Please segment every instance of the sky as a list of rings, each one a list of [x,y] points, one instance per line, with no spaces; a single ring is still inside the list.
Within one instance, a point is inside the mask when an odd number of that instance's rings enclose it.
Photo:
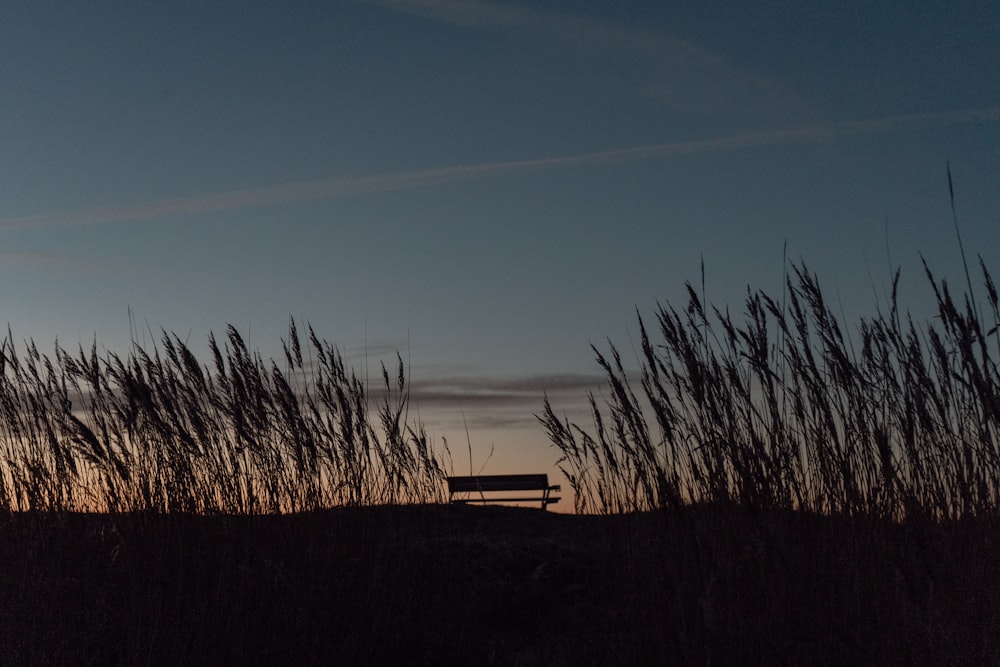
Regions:
[[[903,272],[902,304],[919,316],[931,314],[920,256],[943,278],[964,278],[949,200],[947,168],[953,176],[957,220],[966,252],[1000,272],[1000,3],[810,3],[431,0],[336,0],[324,2],[33,2],[0,3],[0,314],[20,341],[125,350],[135,325],[151,339],[163,329],[188,339],[196,350],[231,323],[266,357],[277,356],[291,316],[339,347],[360,373],[405,358],[416,408],[432,439],[449,441],[457,472],[556,472],[556,457],[536,419],[546,390],[557,412],[587,424],[582,402],[601,382],[591,347],[613,341],[632,363],[638,313],[651,319],[658,303],[684,304],[686,281],[700,283],[703,262],[708,300],[739,314],[748,287],[780,293],[785,257],[806,262],[851,320],[873,313],[897,265]]]

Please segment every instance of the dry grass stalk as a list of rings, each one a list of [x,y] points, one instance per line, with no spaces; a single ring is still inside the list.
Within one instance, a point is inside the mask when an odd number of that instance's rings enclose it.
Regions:
[[[253,514],[298,511],[348,505],[442,501],[444,469],[422,426],[408,421],[409,394],[400,360],[395,383],[383,368],[382,406],[371,415],[365,385],[346,367],[339,351],[310,330],[306,357],[293,320],[287,341],[283,341],[284,368],[249,350],[239,333],[231,326],[223,343],[210,336],[211,366],[200,364],[183,340],[167,332],[150,351],[135,343],[125,356],[112,352],[99,356],[96,344],[73,355],[56,344],[53,358],[43,355],[31,340],[19,354],[10,331],[0,345],[0,506],[8,510],[71,510],[184,512]]]
[[[593,431],[559,420],[547,399],[540,420],[561,455],[560,464],[576,494],[577,510],[611,513],[713,501],[734,502],[765,508],[794,508],[829,513],[863,514],[896,519],[918,516],[943,520],[996,512],[1000,503],[1000,389],[997,290],[985,265],[979,260],[993,321],[985,322],[971,293],[960,301],[923,265],[938,306],[938,321],[919,325],[898,310],[898,271],[894,279],[889,311],[860,321],[853,335],[847,334],[825,301],[818,279],[802,264],[792,267],[781,302],[762,292],[748,292],[744,324],[735,324],[729,314],[713,308],[711,316],[689,283],[687,308],[659,307],[656,317],[661,340],[655,344],[640,316],[642,354],[641,397],[637,396],[613,343],[609,355],[593,349],[607,377],[609,394],[603,407],[591,396]]]

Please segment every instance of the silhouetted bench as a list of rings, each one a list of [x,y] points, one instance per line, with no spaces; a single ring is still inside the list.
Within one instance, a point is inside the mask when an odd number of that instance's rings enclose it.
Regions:
[[[467,503],[478,502],[482,503],[503,502],[541,502],[542,509],[547,509],[547,505],[558,502],[561,498],[552,496],[551,493],[562,490],[559,485],[549,485],[547,474],[517,474],[513,475],[489,475],[454,477],[448,477],[449,497],[451,503]],[[514,492],[517,491],[539,491],[542,495],[530,497],[485,497],[486,493]],[[455,498],[455,494],[477,494],[478,497]]]

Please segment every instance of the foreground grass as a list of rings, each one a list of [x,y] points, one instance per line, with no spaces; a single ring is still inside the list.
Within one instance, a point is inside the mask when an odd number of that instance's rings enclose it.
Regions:
[[[402,366],[373,398],[333,347],[310,332],[304,348],[292,322],[282,362],[264,361],[231,329],[222,344],[210,337],[212,364],[202,365],[180,339],[166,333],[150,351],[136,345],[123,356],[89,350],[45,356],[30,341],[19,351],[9,335],[0,344],[0,664],[412,664],[435,665],[1000,664],[1000,366],[1000,308],[992,277],[980,262],[986,300],[956,298],[926,270],[938,307],[937,321],[918,326],[896,306],[897,274],[888,308],[846,334],[805,265],[794,267],[780,298],[749,292],[743,324],[706,305],[691,286],[684,311],[663,305],[657,315],[660,341],[640,321],[643,369],[635,390],[615,348],[597,357],[609,380],[604,407],[592,396],[593,430],[560,420],[547,402],[541,421],[558,450],[580,514],[571,517],[528,509],[442,506],[447,449],[438,455],[410,414]]]
[[[292,320],[281,360],[267,360],[249,348],[233,326],[221,343],[210,335],[211,364],[203,364],[180,337],[164,332],[158,344],[146,349],[136,341],[123,355],[111,350],[99,355],[96,343],[73,354],[56,344],[52,356],[41,353],[31,339],[19,348],[10,333],[0,343],[0,509],[19,511],[195,512],[200,513],[251,514],[304,511],[347,505],[441,501],[448,449],[435,451],[421,425],[409,417],[409,397],[401,357],[394,377],[382,366],[382,385],[372,392],[345,363],[338,349],[309,330],[304,346]]]
[[[678,506],[693,502],[732,502],[759,508],[794,509],[893,519],[946,519],[997,514],[1000,507],[1000,308],[993,278],[980,259],[983,300],[977,299],[967,273],[965,296],[953,296],[946,281],[938,281],[925,264],[925,271],[937,308],[937,317],[919,324],[896,303],[900,272],[896,272],[887,308],[851,327],[832,311],[817,278],[804,264],[791,267],[783,293],[776,297],[748,290],[742,321],[711,305],[688,283],[688,303],[681,311],[668,304],[659,306],[652,335],[641,318],[641,378],[629,377],[613,344],[608,355],[594,349],[609,384],[604,406],[591,394],[592,429],[561,420],[547,400],[540,420],[561,455],[560,466],[573,487],[577,510],[614,513]]]
[[[516,665],[641,664],[998,664],[1000,660],[1000,562],[995,557],[998,520],[981,517],[941,523],[892,524],[877,520],[777,510],[754,512],[733,505],[703,505],[619,516],[567,516],[530,509],[421,505],[350,508],[280,516],[206,516],[146,513],[110,515],[32,513],[7,515],[0,524],[0,664],[475,664]]]

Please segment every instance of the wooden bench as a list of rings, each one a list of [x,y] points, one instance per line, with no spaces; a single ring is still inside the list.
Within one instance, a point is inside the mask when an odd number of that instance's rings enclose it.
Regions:
[[[549,485],[547,474],[516,474],[514,475],[489,475],[448,477],[449,499],[452,503],[524,502],[541,502],[542,509],[547,509],[547,505],[558,502],[561,498],[552,496],[551,493],[562,490],[559,485]],[[485,497],[486,493],[512,492],[517,491],[540,491],[542,496],[524,497]],[[477,494],[478,497],[455,498],[455,494]]]

